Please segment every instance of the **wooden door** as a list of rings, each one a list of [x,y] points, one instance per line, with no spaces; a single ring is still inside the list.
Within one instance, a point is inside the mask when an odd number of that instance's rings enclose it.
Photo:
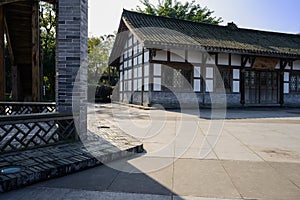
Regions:
[[[273,71],[274,72],[266,71],[246,71],[245,74],[245,103],[250,104],[277,104],[278,102],[278,73]]]

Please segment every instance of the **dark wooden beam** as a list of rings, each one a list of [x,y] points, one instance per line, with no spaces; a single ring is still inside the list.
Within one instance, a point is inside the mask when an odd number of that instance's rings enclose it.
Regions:
[[[22,2],[27,2],[25,1],[29,2],[32,2],[32,0],[1,0],[0,5],[0,6],[11,3]],[[53,4],[57,3],[59,1],[57,0],[40,0],[46,2]]]
[[[11,64],[12,83],[12,100],[14,101],[18,101],[19,95],[19,77],[18,68],[15,62],[15,59],[13,50],[11,40],[9,27],[8,27],[5,15],[4,16],[4,26],[6,38],[7,43],[8,47],[9,56]]]
[[[141,104],[143,107],[144,103],[143,105],[144,101],[144,83],[145,85],[144,80],[144,70],[145,72],[144,65],[145,67],[144,62],[144,49],[143,47],[142,62],[142,82],[141,97]]]
[[[15,59],[12,47],[11,41],[9,28],[6,21],[6,17],[4,15],[4,25],[6,37],[7,42],[8,46],[9,55],[12,67],[13,66],[15,65]]]
[[[39,55],[39,3],[35,1],[34,3],[33,1],[32,14],[32,101],[35,102],[39,102],[40,100],[41,87],[39,86],[41,85],[40,80],[40,74]]]
[[[288,63],[288,61],[286,60],[280,60],[280,65],[279,80],[279,104],[282,106],[284,103],[284,71]]]
[[[5,47],[4,38],[4,19],[3,6],[0,6],[0,101],[5,101],[5,72],[4,51]]]
[[[244,107],[245,101],[245,67],[249,59],[249,57],[247,56],[242,56],[241,61],[240,77],[240,93],[241,95],[240,102]]]
[[[13,3],[21,1],[22,0],[3,0],[0,2],[0,6],[10,3]],[[23,0],[23,1],[24,1],[25,0]]]

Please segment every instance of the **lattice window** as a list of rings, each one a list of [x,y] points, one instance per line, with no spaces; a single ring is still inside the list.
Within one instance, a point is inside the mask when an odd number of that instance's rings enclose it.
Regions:
[[[300,74],[294,74],[296,73],[290,75],[290,84],[289,82],[290,88],[290,92],[300,92]]]
[[[192,73],[191,69],[176,69],[169,67],[164,67],[163,72],[163,85],[167,91],[169,89],[167,88],[174,90],[178,90],[182,91],[187,90],[190,88],[191,78]]]
[[[220,68],[219,71],[221,77],[220,77],[216,75],[214,76],[216,77],[215,86],[216,91],[221,91],[224,86],[225,91],[228,92],[232,92],[233,74],[233,73],[232,69],[230,69]]]

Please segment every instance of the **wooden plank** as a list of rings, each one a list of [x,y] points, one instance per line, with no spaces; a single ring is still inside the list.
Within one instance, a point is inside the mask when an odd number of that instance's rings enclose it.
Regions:
[[[32,101],[35,102],[39,102],[40,100],[40,76],[39,57],[39,6],[38,2],[34,2],[33,4],[32,11],[32,45],[33,43],[32,50]]]
[[[0,6],[0,101],[5,101],[5,64],[4,59],[5,61],[4,52],[5,47],[4,40],[4,19],[3,6]]]

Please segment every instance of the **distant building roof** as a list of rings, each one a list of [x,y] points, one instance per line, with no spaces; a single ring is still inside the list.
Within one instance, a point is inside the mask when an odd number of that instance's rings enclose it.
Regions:
[[[300,59],[300,35],[255,30],[239,28],[233,23],[230,23],[226,26],[214,25],[170,18],[143,14],[135,12],[124,10],[122,16],[118,32],[121,33],[126,30],[130,30],[138,39],[141,44],[147,48],[168,48],[201,49],[211,52],[222,52],[244,54],[248,55],[267,56],[283,58]],[[124,37],[120,33],[116,39],[115,45],[113,49],[110,61],[113,64],[114,59],[120,52],[124,46]]]

